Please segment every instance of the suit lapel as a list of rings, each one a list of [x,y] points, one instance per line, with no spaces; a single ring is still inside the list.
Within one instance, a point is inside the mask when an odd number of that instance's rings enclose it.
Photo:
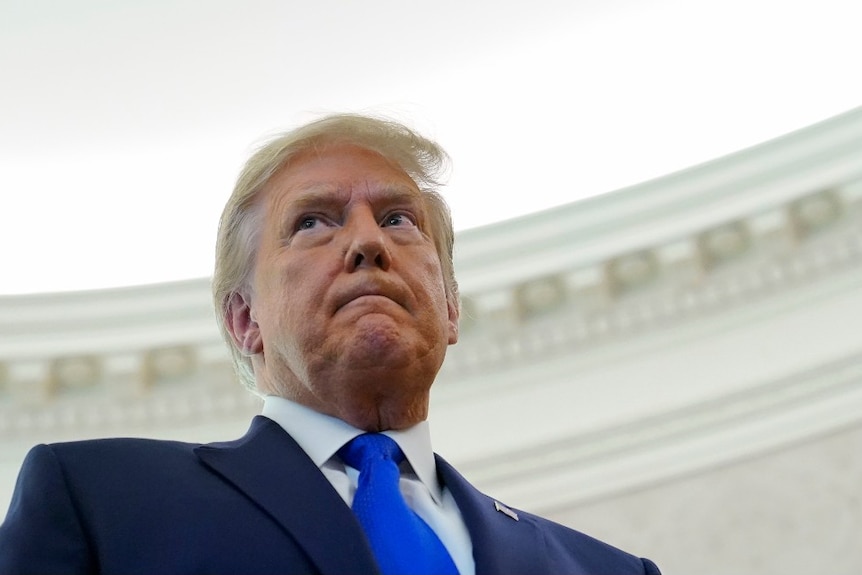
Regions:
[[[238,441],[200,446],[194,450],[201,461],[245,494],[276,521],[306,552],[323,574],[336,574],[350,573],[365,574],[377,574],[377,569],[363,533],[353,514],[315,465],[292,438],[279,426],[267,418],[258,416],[253,421],[248,433]]]
[[[472,542],[477,575],[487,575],[497,573],[530,573],[551,572],[544,550],[544,540],[532,517],[513,511],[478,491],[470,484],[441,457],[436,456],[439,478],[453,496],[468,528]]]

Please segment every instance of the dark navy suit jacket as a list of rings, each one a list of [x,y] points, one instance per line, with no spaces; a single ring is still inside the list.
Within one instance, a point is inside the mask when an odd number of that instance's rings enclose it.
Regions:
[[[307,455],[281,427],[265,417],[256,417],[246,435],[235,441],[202,445],[139,439],[106,439],[36,446],[24,461],[6,520],[0,527],[0,574],[87,574],[265,574],[316,573],[337,575],[378,573],[362,529],[349,509]],[[477,574],[591,574],[596,575],[659,574],[655,565],[553,522],[519,511],[517,520],[495,509],[494,501],[476,490],[442,458],[437,458],[438,475],[455,499],[471,535]]]

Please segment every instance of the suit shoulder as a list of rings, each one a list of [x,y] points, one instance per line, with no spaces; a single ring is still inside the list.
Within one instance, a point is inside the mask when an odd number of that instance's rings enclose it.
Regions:
[[[605,573],[630,573],[634,574],[659,575],[659,570],[652,561],[635,556],[612,545],[579,531],[553,521],[525,511],[517,511],[522,517],[534,522],[542,533],[550,555],[559,557],[574,556],[578,558],[579,562],[589,562],[588,572]]]
[[[25,459],[25,463],[52,460],[60,464],[64,468],[87,467],[87,466],[100,467],[108,464],[117,469],[121,469],[123,465],[130,465],[132,469],[148,463],[161,466],[170,461],[189,458],[197,444],[174,441],[137,438],[109,438],[103,439],[80,440],[37,445],[30,449]]]
[[[91,453],[107,453],[128,451],[139,452],[155,452],[160,453],[183,452],[189,452],[201,444],[169,440],[126,437],[118,438],[103,438],[51,443],[35,446],[32,451],[47,449],[57,454],[70,454],[79,455]]]
[[[543,565],[542,569],[531,570],[552,573],[589,573],[623,575],[658,575],[659,571],[651,561],[639,558],[599,540],[561,524],[528,512],[510,509],[495,499],[479,491],[438,454],[437,459],[438,471],[446,488],[452,493],[467,524],[473,526],[471,533],[482,550],[493,550],[484,557],[492,562],[498,559],[501,544],[506,555],[507,565]],[[530,530],[526,531],[515,525],[530,526]],[[520,571],[529,572],[526,567]]]

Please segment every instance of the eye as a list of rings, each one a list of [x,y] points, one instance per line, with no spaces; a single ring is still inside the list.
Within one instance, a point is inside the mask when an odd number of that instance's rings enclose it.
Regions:
[[[409,214],[401,212],[396,212],[386,216],[383,221],[382,225],[383,227],[404,226],[415,226],[416,222]]]
[[[299,219],[296,226],[296,231],[308,230],[314,228],[321,223],[321,219],[319,216],[307,215],[309,216],[304,216]]]

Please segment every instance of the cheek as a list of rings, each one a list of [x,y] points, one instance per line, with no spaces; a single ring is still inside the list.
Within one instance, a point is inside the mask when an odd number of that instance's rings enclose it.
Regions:
[[[269,267],[270,272],[260,274],[256,279],[258,304],[257,309],[258,321],[263,329],[264,325],[271,336],[276,335],[289,323],[293,313],[292,304],[296,294],[301,294],[303,290],[297,289],[288,290],[286,280],[280,268]]]
[[[280,317],[283,323],[291,325],[296,329],[301,329],[315,317],[328,312],[325,308],[329,288],[335,280],[338,270],[323,258],[308,257],[301,260],[287,262],[279,265],[267,279],[271,305],[270,312]]]
[[[428,298],[429,304],[438,309],[447,310],[445,287],[440,266],[436,258],[428,258],[423,267],[423,273],[420,281],[422,289],[422,293]]]

